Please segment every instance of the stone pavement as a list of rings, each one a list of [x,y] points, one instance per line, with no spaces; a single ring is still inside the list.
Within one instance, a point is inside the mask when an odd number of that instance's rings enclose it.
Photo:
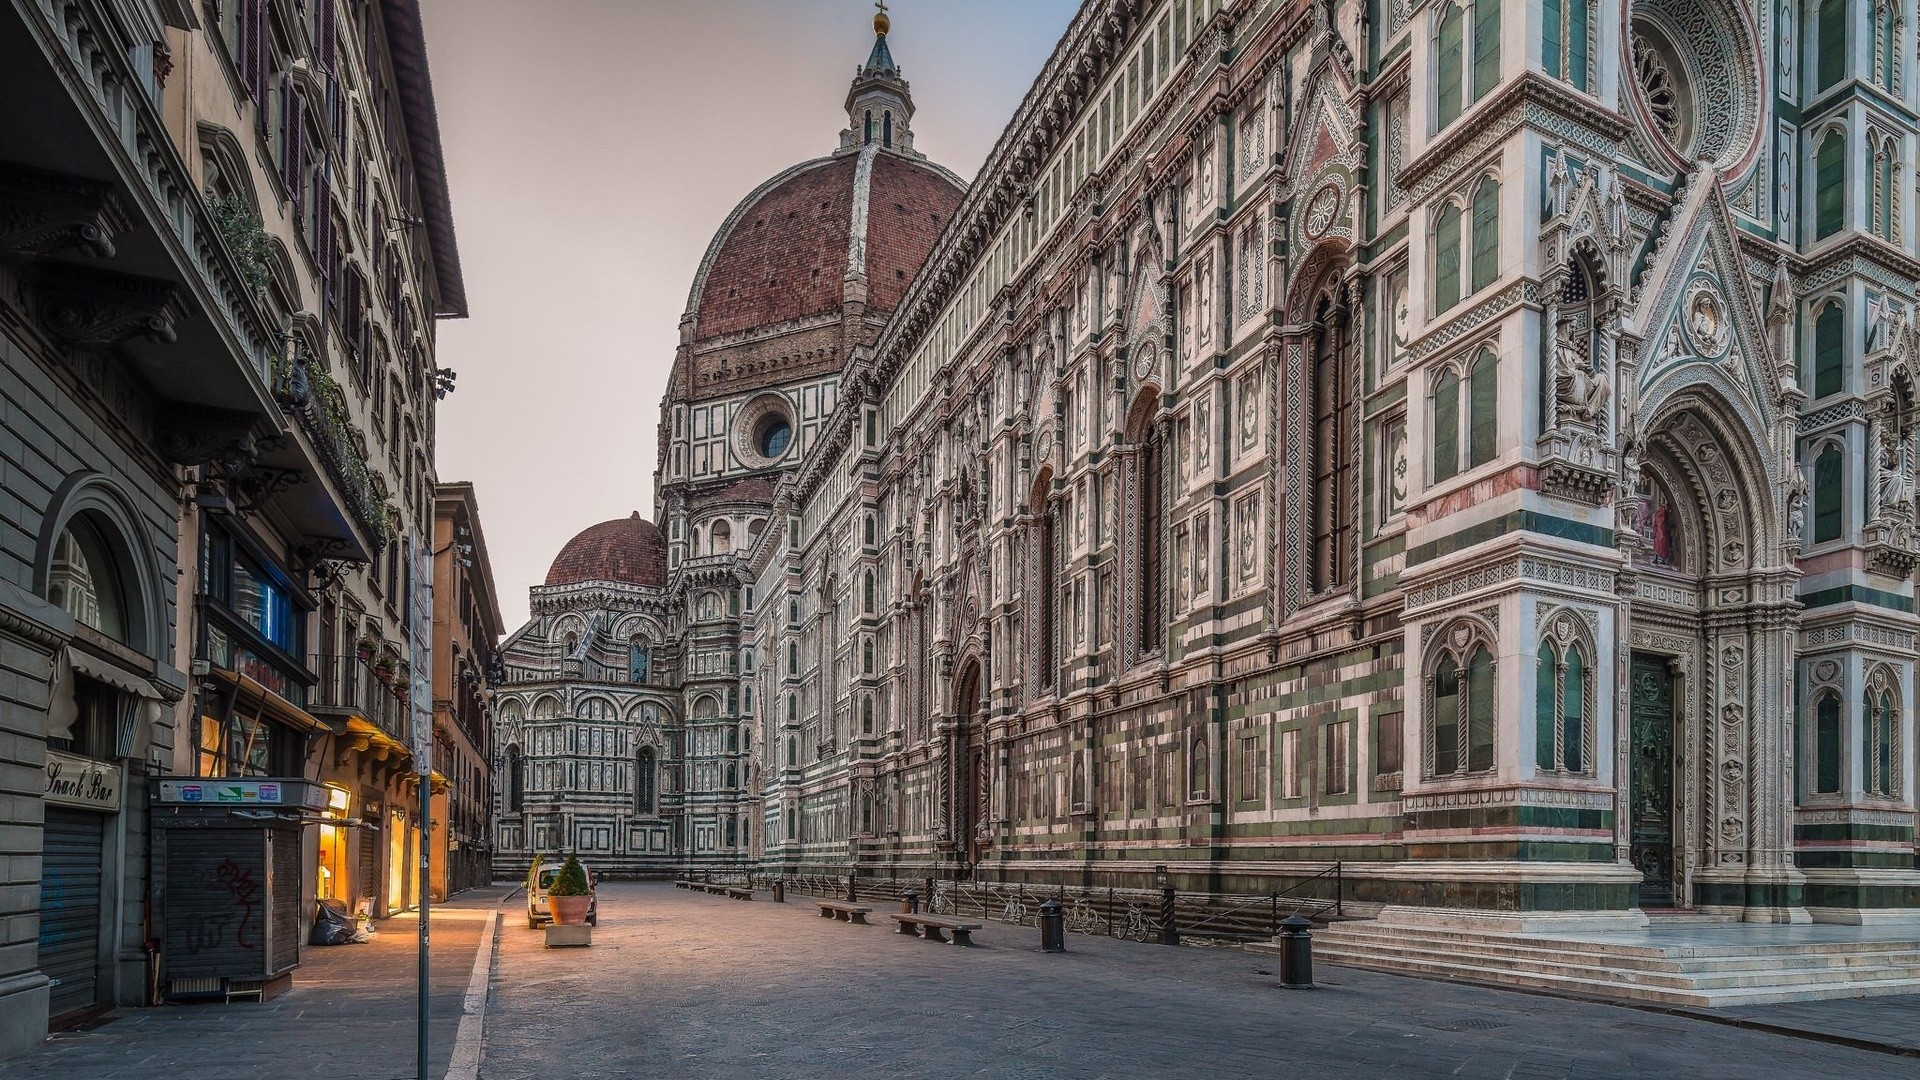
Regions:
[[[1756,1029],[1795,1033],[1808,1037],[1894,1049],[1920,1057],[1920,994],[1890,997],[1828,1000],[1714,1010],[1706,1018],[1726,1023],[1747,1025]],[[1920,1062],[1913,1064],[1914,1075],[1920,1076]]]
[[[1268,1077],[1289,1075],[1507,1077],[1915,1077],[1914,1059],[1612,1005],[1442,983],[1322,965],[1319,990],[1291,992],[1276,987],[1272,960],[1230,949],[1172,948],[1070,934],[1066,955],[1039,955],[1034,929],[989,922],[972,951],[898,936],[876,903],[876,926],[860,927],[819,919],[808,897],[744,903],[654,884],[603,885],[595,944],[588,950],[548,950],[523,921],[504,921],[487,1024],[483,1080],[529,1080],[563,1071],[569,1078],[668,1077],[835,1078],[856,1075],[923,1077]]]
[[[165,1077],[217,1080],[313,1076],[336,1080],[396,1080],[415,1077],[417,917],[405,915],[377,923],[378,935],[362,946],[306,947],[291,990],[266,1003],[201,1004],[118,1010],[90,1029],[52,1036],[38,1051],[0,1061],[0,1078],[58,1078],[62,1080],[148,1080]],[[445,1073],[480,937],[508,888],[473,889],[434,907],[430,981],[432,1077]]]

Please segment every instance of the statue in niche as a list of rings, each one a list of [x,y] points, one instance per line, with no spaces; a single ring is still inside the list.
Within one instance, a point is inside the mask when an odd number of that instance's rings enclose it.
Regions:
[[[1785,491],[1787,546],[1790,554],[1797,555],[1804,547],[1806,523],[1806,505],[1808,486],[1804,474],[1796,467],[1792,472]]]
[[[1915,481],[1914,472],[1914,449],[1912,440],[1884,436],[1879,442],[1875,465],[1876,519],[1912,522],[1914,516]]]
[[[1646,494],[1639,504],[1635,524],[1636,532],[1647,541],[1653,563],[1679,569],[1677,533],[1673,501],[1665,486],[1657,478],[1647,477]]]
[[[1563,316],[1558,322],[1554,345],[1554,384],[1562,421],[1571,419],[1599,427],[1603,423],[1610,390],[1605,379],[1596,377],[1591,362],[1574,339],[1573,319]]]

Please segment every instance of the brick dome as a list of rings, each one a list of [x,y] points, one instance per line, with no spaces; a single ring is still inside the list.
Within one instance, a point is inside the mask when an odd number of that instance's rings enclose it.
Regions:
[[[664,588],[667,575],[667,545],[660,530],[636,511],[630,516],[593,525],[577,535],[564,546],[552,564],[545,580],[545,586],[558,586],[586,582],[610,582]]]
[[[917,156],[867,146],[803,163],[762,184],[730,214],[711,243],[693,284],[688,303],[696,343],[839,313],[848,293],[849,271],[865,280],[868,312],[890,312],[898,306],[909,283],[961,201],[965,186],[954,174]]]

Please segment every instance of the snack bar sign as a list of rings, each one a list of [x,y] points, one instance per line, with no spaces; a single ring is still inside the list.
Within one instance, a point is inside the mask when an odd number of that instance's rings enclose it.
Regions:
[[[45,769],[46,781],[45,800],[50,803],[112,813],[119,810],[121,798],[120,772],[118,766],[50,749],[47,753]]]

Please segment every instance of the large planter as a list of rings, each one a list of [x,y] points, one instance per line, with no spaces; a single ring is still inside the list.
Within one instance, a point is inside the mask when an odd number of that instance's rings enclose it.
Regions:
[[[564,896],[548,894],[548,903],[554,924],[562,925],[585,925],[592,898],[590,895]]]

